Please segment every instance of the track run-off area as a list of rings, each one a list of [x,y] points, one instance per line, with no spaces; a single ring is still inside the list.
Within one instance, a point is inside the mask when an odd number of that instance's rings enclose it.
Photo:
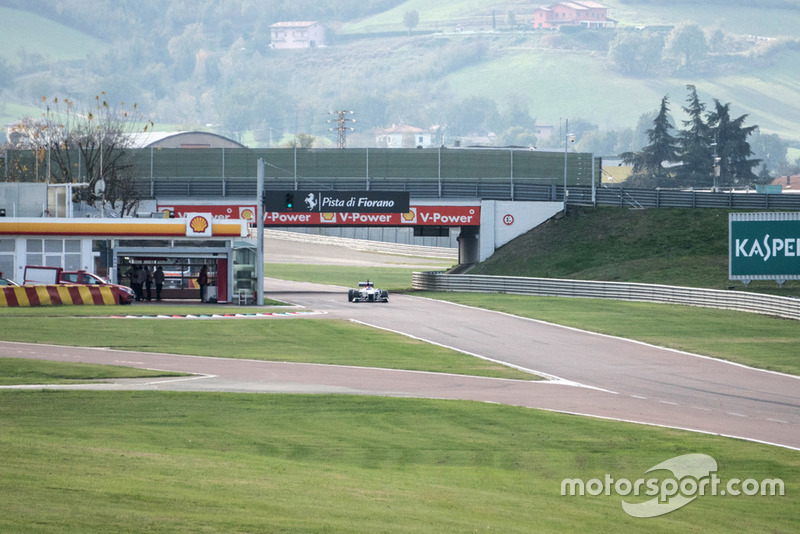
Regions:
[[[383,329],[526,370],[545,378],[536,382],[412,371],[231,359],[7,342],[0,342],[0,356],[117,365],[190,373],[191,377],[110,381],[104,384],[22,387],[87,389],[315,393],[332,393],[470,400],[497,403],[723,435],[800,450],[800,377],[760,370],[720,360],[505,314],[415,296],[391,295],[389,304],[348,303],[347,288],[299,282],[265,279],[265,296],[294,305],[294,309],[323,312],[276,320],[341,319]]]

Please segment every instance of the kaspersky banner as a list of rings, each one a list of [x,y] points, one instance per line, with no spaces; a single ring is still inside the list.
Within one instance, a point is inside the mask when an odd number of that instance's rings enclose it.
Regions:
[[[786,212],[766,212],[762,213],[729,213],[729,279],[746,281],[763,279],[781,281],[792,279],[800,279],[800,213]]]
[[[410,205],[407,212],[401,213],[324,212],[279,211],[265,211],[264,222],[265,226],[451,226],[480,226],[481,209],[479,205]],[[255,207],[248,205],[170,205],[158,205],[158,211],[172,211],[176,217],[183,217],[188,213],[209,213],[215,218],[242,218],[254,223],[255,217]]]

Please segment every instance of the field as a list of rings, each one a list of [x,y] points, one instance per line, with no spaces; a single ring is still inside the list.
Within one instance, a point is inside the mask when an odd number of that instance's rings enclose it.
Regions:
[[[105,392],[1,391],[0,396],[0,451],[5,459],[0,467],[0,530],[7,532],[414,532],[676,532],[793,532],[800,518],[800,456],[794,451],[710,436],[560,415],[520,408],[465,402],[335,396]],[[561,481],[566,478],[642,478],[649,467],[686,452],[702,452],[718,460],[721,480],[782,478],[786,496],[703,496],[680,510],[652,519],[635,519],[622,512],[620,495],[561,496]],[[641,502],[647,498],[628,496],[628,502]]]
[[[432,532],[731,532],[794,532],[800,521],[800,452],[715,436],[483,403],[338,395],[298,395],[26,390],[0,389],[0,503],[0,531],[17,532]],[[86,309],[78,307],[0,310],[0,339],[203,355],[433,370],[493,376],[515,376],[466,356],[381,331],[329,319],[204,320],[111,319],[97,314],[198,313],[236,308],[188,306],[136,306]],[[797,374],[798,322],[734,312],[641,303],[469,294],[425,295],[642,340]],[[654,495],[627,495],[613,487],[598,495],[562,496],[563,480],[654,480],[664,492],[672,480],[669,471],[646,472],[661,462],[689,453],[706,454],[717,461],[721,481],[780,479],[785,495],[703,495],[671,513],[640,520],[625,514],[621,502],[642,503]],[[405,267],[356,268],[335,266],[266,264],[265,275],[349,286],[354,277],[374,277],[393,290],[408,290],[413,269]],[[123,368],[86,368],[0,358],[2,383],[100,381],[130,372]],[[604,271],[603,263],[618,264],[622,279],[636,272],[634,259],[655,269],[671,260],[669,238],[649,246],[660,258],[646,258],[634,232],[630,241],[617,235],[604,246],[617,246],[616,254],[594,256],[577,268]],[[690,231],[679,244],[690,259],[713,266],[715,232],[704,221],[698,234]],[[551,248],[552,264],[566,267],[578,257],[560,256]],[[528,248],[517,242],[505,252],[523,256]],[[684,274],[699,283],[702,268]],[[355,336],[368,341],[361,347],[348,342]],[[577,250],[590,251],[587,243],[575,243]]]

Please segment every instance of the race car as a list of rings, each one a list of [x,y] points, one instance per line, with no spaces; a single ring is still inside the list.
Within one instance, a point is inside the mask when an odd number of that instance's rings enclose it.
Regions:
[[[371,281],[367,280],[366,282],[359,282],[359,289],[350,289],[348,292],[348,302],[388,302],[388,291],[375,288]]]

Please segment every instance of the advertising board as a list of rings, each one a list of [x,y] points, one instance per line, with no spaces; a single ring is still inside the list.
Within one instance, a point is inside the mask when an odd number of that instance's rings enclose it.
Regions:
[[[448,227],[465,226],[479,226],[481,210],[480,205],[412,205],[403,213],[340,212],[265,211],[263,223],[267,226],[444,226]],[[190,213],[209,213],[215,218],[234,218],[240,213],[252,223],[254,218],[254,207],[246,205],[171,205],[158,205],[158,211],[173,210],[178,218]]]
[[[800,213],[788,212],[763,212],[759,213],[729,213],[729,279],[742,281],[748,283],[752,280],[775,280],[782,284],[785,280],[800,279]]]
[[[265,212],[296,212],[309,213],[313,212],[328,213],[406,213],[409,209],[409,192],[357,191],[306,191],[294,190],[272,191],[264,191],[263,204]]]

